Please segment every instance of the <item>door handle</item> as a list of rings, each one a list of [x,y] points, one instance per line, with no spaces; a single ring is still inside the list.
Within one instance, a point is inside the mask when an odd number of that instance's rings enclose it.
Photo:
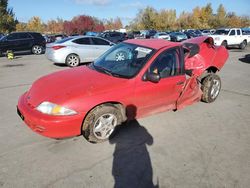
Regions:
[[[177,85],[183,85],[184,83],[184,81],[180,81],[175,84]]]

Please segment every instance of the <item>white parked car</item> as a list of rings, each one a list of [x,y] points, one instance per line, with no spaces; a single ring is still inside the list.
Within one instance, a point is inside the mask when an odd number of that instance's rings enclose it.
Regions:
[[[46,52],[45,54],[47,58],[51,61],[55,63],[60,63],[65,64],[71,67],[73,67],[77,66],[81,63],[90,62],[92,62],[109,49],[115,43],[113,43],[109,41],[98,37],[86,36],[80,36],[76,37],[68,37],[54,43],[48,44],[46,46]]]
[[[171,40],[170,35],[164,32],[157,32],[154,36],[153,38],[156,38],[168,40],[170,41]]]
[[[230,29],[220,29],[216,30],[214,34],[210,35],[214,40],[215,45],[219,46],[222,45],[226,47],[234,46],[238,46],[239,48],[244,49],[250,41],[250,35],[244,34],[243,34],[241,29],[239,28],[234,28]]]

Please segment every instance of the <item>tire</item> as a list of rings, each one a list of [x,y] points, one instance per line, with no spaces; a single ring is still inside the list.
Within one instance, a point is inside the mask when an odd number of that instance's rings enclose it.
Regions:
[[[82,133],[83,135],[89,142],[94,143],[98,143],[106,141],[114,134],[115,128],[116,126],[121,124],[122,122],[122,115],[119,109],[116,107],[110,104],[104,104],[106,105],[102,105],[98,106],[89,112],[84,121],[82,127]]]
[[[43,50],[43,47],[39,45],[34,45],[32,48],[32,53],[38,55],[42,54]]]
[[[80,59],[78,55],[74,54],[69,54],[66,59],[66,65],[70,67],[76,67],[80,65]]]
[[[227,41],[223,41],[221,44],[221,46],[225,46],[223,47],[227,48]]]
[[[245,40],[240,44],[239,48],[240,46],[240,49],[244,50],[246,47],[247,46],[247,42]]]
[[[221,89],[221,80],[219,76],[215,74],[209,74],[209,75],[204,78],[203,77],[201,88],[202,92],[203,90],[202,100],[203,102],[210,103],[215,101],[219,94]]]

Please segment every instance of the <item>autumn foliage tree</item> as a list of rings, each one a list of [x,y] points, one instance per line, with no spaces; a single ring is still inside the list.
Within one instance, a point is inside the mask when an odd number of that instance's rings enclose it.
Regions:
[[[47,22],[45,31],[48,33],[54,34],[57,33],[62,33],[63,31],[64,20],[59,18],[55,19],[57,20],[50,20]]]
[[[65,21],[63,25],[63,31],[67,34],[69,35],[74,34],[83,34],[84,32],[91,31],[95,31],[99,32],[104,30],[104,26],[102,22],[97,19],[90,16],[82,15],[80,16],[75,17],[70,21]]]
[[[41,17],[36,16],[32,17],[28,22],[27,25],[27,30],[30,31],[39,32],[41,33],[45,30],[44,29],[45,26],[40,18]]]
[[[183,12],[177,17],[174,10],[163,9],[159,11],[156,10],[152,7],[147,7],[138,11],[136,18],[130,23],[130,28],[136,30],[150,29],[163,30],[190,29],[188,28],[202,29],[206,29],[224,27],[250,27],[250,20],[249,16],[238,16],[234,13],[231,12],[227,13],[226,10],[221,3],[218,8],[214,14],[211,3],[209,3],[203,7],[195,7],[191,13],[187,12]]]
[[[121,19],[118,17],[114,19],[113,18],[104,20],[104,24],[105,30],[117,30],[123,28],[123,25]]]

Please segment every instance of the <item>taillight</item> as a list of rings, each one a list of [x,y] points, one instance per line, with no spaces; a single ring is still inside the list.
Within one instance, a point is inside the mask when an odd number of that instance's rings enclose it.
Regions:
[[[55,46],[51,47],[55,50],[57,50],[65,47],[67,46],[56,45],[58,46]]]

